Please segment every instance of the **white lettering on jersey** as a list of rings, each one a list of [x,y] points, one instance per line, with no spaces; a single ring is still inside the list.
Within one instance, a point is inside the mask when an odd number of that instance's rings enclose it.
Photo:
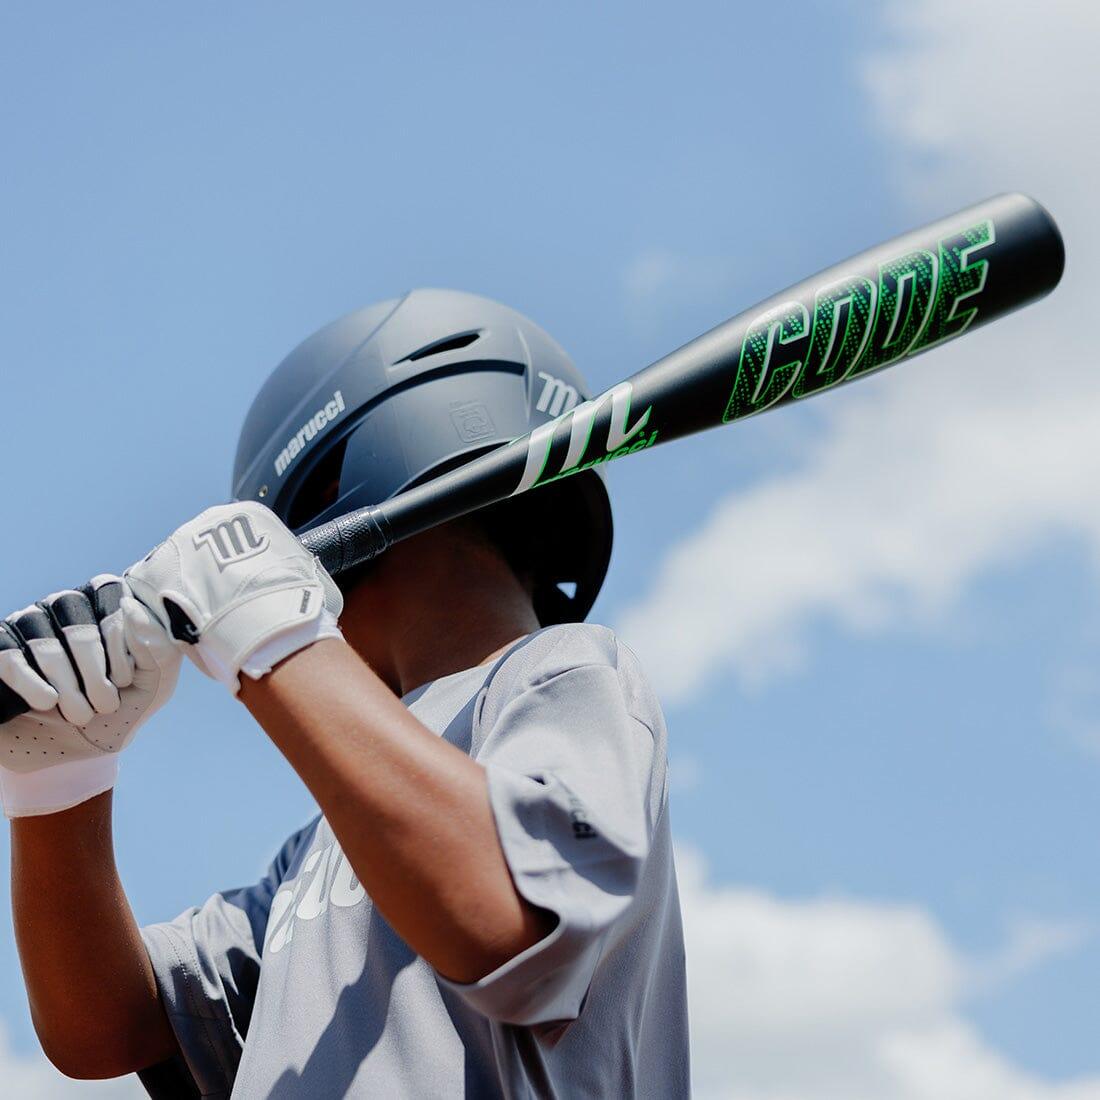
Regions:
[[[314,851],[307,857],[295,878],[281,887],[272,899],[265,936],[264,954],[276,954],[292,941],[297,923],[311,921],[324,914],[329,907],[348,908],[362,903],[368,896],[339,845],[332,843]]]

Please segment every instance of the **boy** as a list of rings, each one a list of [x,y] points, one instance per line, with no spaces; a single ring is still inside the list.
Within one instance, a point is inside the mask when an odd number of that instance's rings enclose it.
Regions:
[[[392,495],[569,410],[585,390],[570,360],[540,328],[499,304],[456,292],[419,291],[350,315],[309,338],[270,376],[244,423],[234,478],[235,504],[211,509],[182,527],[121,579],[106,576],[11,616],[0,633],[0,680],[9,699],[35,708],[0,727],[0,792],[13,823],[13,910],[35,1025],[48,1056],[72,1077],[109,1077],[137,1070],[152,1096],[317,1097],[358,1096],[687,1096],[688,1088],[683,949],[668,822],[664,721],[633,657],[606,628],[583,625],[610,559],[610,512],[602,482],[594,470],[411,539],[336,584],[290,533]],[[260,884],[219,894],[170,922],[138,931],[117,876],[110,839],[110,790],[133,730],[170,696],[181,650],[242,700],[308,786],[323,814],[287,841]]]

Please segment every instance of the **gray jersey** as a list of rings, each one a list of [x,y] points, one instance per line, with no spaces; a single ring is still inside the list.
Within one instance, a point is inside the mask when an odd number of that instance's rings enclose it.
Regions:
[[[287,842],[260,884],[216,895],[172,921],[142,931],[183,1060],[142,1075],[150,1095],[252,1098],[407,1097],[683,1097],[689,1093],[684,953],[667,809],[666,733],[660,709],[631,653],[605,628],[581,624],[552,627],[530,636],[494,664],[446,676],[409,694],[404,701],[420,721],[485,765],[496,826],[516,888],[527,900],[556,914],[558,923],[548,936],[475,984],[449,982],[409,949],[372,905],[324,818],[317,819]]]

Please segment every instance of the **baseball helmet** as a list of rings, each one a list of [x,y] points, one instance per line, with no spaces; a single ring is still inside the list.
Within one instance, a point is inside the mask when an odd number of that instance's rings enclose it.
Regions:
[[[264,383],[247,414],[238,443],[232,489],[235,500],[262,500],[297,534],[365,505],[376,504],[514,439],[565,412],[589,395],[583,379],[568,356],[547,333],[516,311],[488,299],[457,291],[421,289],[356,311],[320,329],[289,354]],[[611,509],[601,470],[596,468],[497,506],[507,534],[523,539],[525,561],[534,569],[534,607],[542,625],[585,619],[606,576],[612,541]]]

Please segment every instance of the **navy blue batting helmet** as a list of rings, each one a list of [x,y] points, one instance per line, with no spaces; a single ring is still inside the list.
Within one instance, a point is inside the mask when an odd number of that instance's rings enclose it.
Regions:
[[[322,328],[290,353],[265,382],[246,417],[238,445],[232,488],[235,499],[263,500],[297,533],[365,505],[378,503],[522,435],[565,412],[589,396],[585,382],[568,356],[545,331],[517,312],[491,300],[457,291],[421,289],[356,311]],[[612,539],[611,510],[601,471],[597,468],[533,493],[539,510],[514,508],[515,522],[531,523],[538,514],[538,539],[532,539],[535,609],[542,624],[582,620],[587,615],[607,573]]]

